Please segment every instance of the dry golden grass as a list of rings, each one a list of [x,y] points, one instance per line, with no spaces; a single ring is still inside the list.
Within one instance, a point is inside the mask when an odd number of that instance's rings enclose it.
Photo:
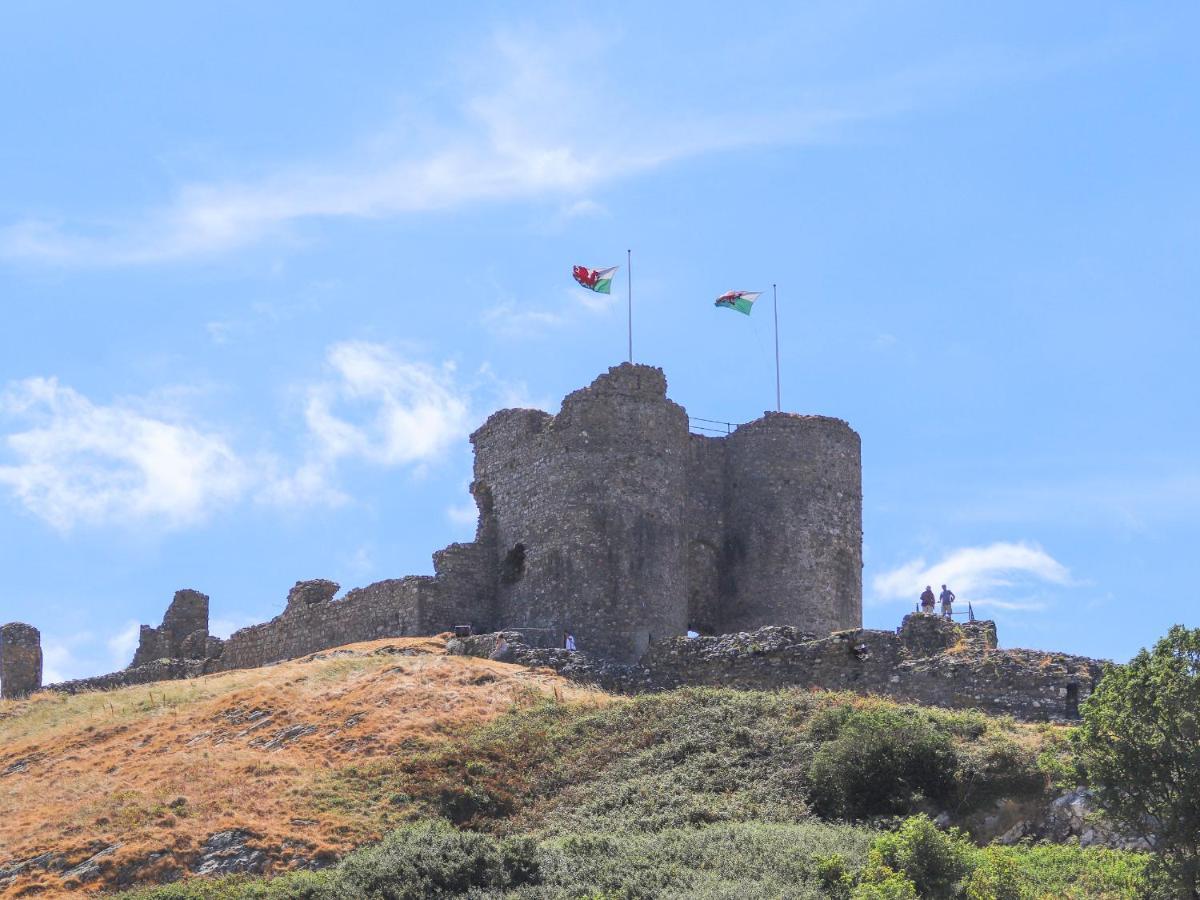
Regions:
[[[551,673],[480,659],[446,656],[442,638],[369,641],[271,667],[73,696],[43,693],[24,701],[0,701],[0,869],[49,850],[75,865],[105,846],[121,845],[103,860],[104,877],[85,886],[93,892],[114,885],[122,868],[143,880],[155,869],[189,868],[210,833],[236,828],[252,832],[252,845],[266,849],[278,872],[289,860],[339,854],[379,835],[385,824],[360,805],[316,806],[308,801],[332,772],[392,755],[417,753],[489,720],[533,693],[548,693],[565,700],[606,700]],[[61,875],[35,869],[0,887],[0,897],[62,894]],[[163,854],[149,866],[144,862],[154,853]]]

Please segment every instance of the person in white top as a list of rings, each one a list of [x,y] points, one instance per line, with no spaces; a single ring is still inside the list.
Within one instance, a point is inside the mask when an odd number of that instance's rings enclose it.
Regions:
[[[572,632],[566,632],[564,644],[566,650],[573,652],[576,651],[576,642]]]

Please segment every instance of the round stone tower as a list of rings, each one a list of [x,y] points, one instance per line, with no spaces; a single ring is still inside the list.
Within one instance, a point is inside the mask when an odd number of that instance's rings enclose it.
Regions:
[[[0,626],[0,698],[9,699],[21,698],[40,689],[42,685],[43,669],[43,659],[38,628],[24,623],[14,622]]]
[[[747,630],[766,624],[789,624],[819,633],[862,627],[862,504],[860,439],[856,432],[840,419],[769,412],[764,417],[738,428],[726,439],[725,480],[726,513],[722,551],[720,594],[724,608],[722,625],[725,631]]]
[[[601,376],[590,386],[566,397],[557,416],[513,410],[497,413],[471,438],[476,447],[475,494],[481,509],[481,533],[493,535],[498,572],[493,627],[543,629],[545,642],[559,644],[565,630],[573,632],[579,649],[600,652],[625,661],[636,660],[652,640],[684,633],[687,623],[687,585],[683,520],[687,487],[688,421],[683,408],[666,399],[666,381],[661,369],[624,363]]]

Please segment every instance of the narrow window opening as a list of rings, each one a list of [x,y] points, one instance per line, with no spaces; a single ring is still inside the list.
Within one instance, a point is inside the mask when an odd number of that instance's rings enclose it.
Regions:
[[[506,555],[501,567],[500,578],[503,583],[512,584],[518,581],[523,577],[525,570],[526,549],[523,543],[517,543]]]

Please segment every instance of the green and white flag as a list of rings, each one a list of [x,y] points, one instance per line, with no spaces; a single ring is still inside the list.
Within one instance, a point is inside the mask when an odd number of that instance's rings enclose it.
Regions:
[[[611,283],[614,275],[619,267],[614,267],[594,270],[577,264],[573,269],[573,277],[581,285],[593,291],[607,294],[611,293]]]
[[[718,297],[715,302],[716,306],[735,310],[746,315],[750,315],[753,303],[762,292],[736,291],[729,291]]]

